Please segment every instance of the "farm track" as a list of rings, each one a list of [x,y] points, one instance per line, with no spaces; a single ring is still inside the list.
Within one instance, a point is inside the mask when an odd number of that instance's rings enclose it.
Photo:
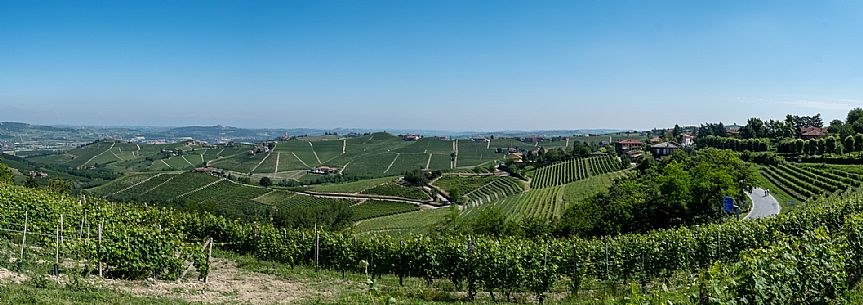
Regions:
[[[191,163],[185,156],[186,155],[182,155],[181,158],[185,161],[191,166],[194,167],[194,164]]]
[[[426,166],[425,167],[426,171],[427,169],[428,171],[430,164],[433,154],[429,153],[429,155]]]
[[[131,185],[114,193],[114,194],[118,194],[123,192],[134,187],[144,183],[152,179],[162,175],[166,173],[159,173],[157,174],[152,176],[144,180]]]
[[[81,167],[85,166],[96,158],[104,154],[109,151],[114,147],[115,143],[113,141],[111,145],[108,149],[107,149],[101,153],[95,155],[82,164]]]
[[[319,158],[317,154],[311,141],[308,142],[314,155],[316,160],[317,160],[318,164],[323,164]]]
[[[173,169],[173,167],[171,165],[164,161],[164,159],[160,159],[161,162],[169,168]]]
[[[187,195],[200,191],[227,179],[223,178],[221,178],[217,180],[212,182],[193,190],[179,195],[174,198],[175,199],[181,198]]]
[[[401,154],[402,153],[397,153],[393,160],[386,169],[383,173],[385,174],[389,171]]]
[[[263,159],[254,166],[248,174],[250,174],[254,173],[257,168],[261,165],[270,157],[274,150],[271,150]]]
[[[159,184],[147,190],[139,195],[140,196],[142,196],[168,183],[180,175],[173,175],[173,176]]]
[[[280,159],[281,152],[277,152],[277,155],[275,165],[274,174],[278,173],[278,171]]]
[[[292,155],[305,166],[309,168],[311,168],[311,166],[310,166],[306,163],[293,152],[291,152]]]
[[[111,154],[115,157],[121,161],[125,161],[126,160],[120,157],[115,153],[112,151],[111,150]]]
[[[354,199],[377,200],[410,203],[414,204],[423,209],[435,209],[441,207],[433,204],[436,202],[430,201],[419,200],[400,197],[380,195],[347,193],[329,193],[309,191],[292,191],[295,193],[308,196],[324,198],[345,199]]]
[[[345,154],[346,152],[346,139],[344,139],[343,142],[342,150],[342,154]]]

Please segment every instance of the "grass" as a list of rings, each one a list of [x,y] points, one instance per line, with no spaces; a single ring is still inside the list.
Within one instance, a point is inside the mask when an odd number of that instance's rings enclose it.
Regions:
[[[370,289],[369,278],[359,267],[359,260],[355,269],[343,273],[339,271],[323,269],[316,272],[312,266],[297,266],[293,268],[287,265],[259,260],[253,257],[226,252],[216,251],[216,256],[236,261],[239,268],[248,271],[272,275],[285,280],[302,283],[310,291],[310,296],[297,304],[387,304],[387,300],[391,298],[398,304],[525,304],[536,303],[535,294],[525,291],[516,291],[508,302],[500,291],[495,292],[496,300],[478,284],[476,297],[473,301],[467,300],[466,286],[458,287],[447,280],[437,279],[430,284],[419,278],[405,277],[402,284],[397,276],[391,275],[378,276],[374,278],[374,289]],[[632,283],[590,281],[584,284],[577,294],[570,294],[569,281],[557,281],[546,295],[546,302],[550,304],[620,304],[627,297],[631,295]],[[656,304],[665,304],[668,300],[675,304],[685,304],[690,302],[689,295],[695,293],[694,283],[697,279],[692,273],[675,273],[665,282],[648,283],[644,291],[637,287],[636,290],[646,294],[658,293],[661,303],[657,300]]]
[[[150,297],[138,296],[109,289],[85,288],[74,288],[64,287],[54,284],[50,284],[44,287],[36,287],[37,285],[26,283],[17,284],[13,283],[0,285],[0,304],[66,304],[70,305],[109,304],[147,305],[152,304],[190,304],[184,300],[160,297]]]

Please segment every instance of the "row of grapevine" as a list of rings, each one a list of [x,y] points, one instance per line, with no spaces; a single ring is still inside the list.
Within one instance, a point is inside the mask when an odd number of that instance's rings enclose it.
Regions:
[[[587,178],[592,176],[620,170],[622,169],[620,164],[614,156],[607,155],[584,158],[577,158],[572,160],[564,161],[538,168],[531,182],[531,188],[538,189],[552,187]]]
[[[833,170],[821,169],[811,166],[783,164],[765,167],[762,172],[765,177],[792,196],[799,200],[805,200],[813,196],[832,193],[849,189],[860,185],[860,177],[855,173],[850,173],[838,170]]]
[[[515,194],[521,193],[524,190],[522,184],[517,179],[510,177],[500,177],[499,179],[495,179],[483,186],[464,195],[468,206],[477,206],[485,202],[489,202]]]
[[[97,262],[104,264],[106,277],[140,279],[155,276],[162,279],[175,279],[179,277],[185,262],[193,261],[203,275],[208,268],[205,258],[198,248],[202,245],[183,231],[183,227],[172,225],[178,222],[177,215],[186,215],[168,209],[118,204],[96,199],[90,199],[84,202],[72,197],[0,183],[0,222],[3,228],[2,238],[22,241],[23,230],[27,232],[26,244],[40,248],[57,249],[59,257],[76,258],[89,261],[92,267]],[[27,262],[26,252],[24,257],[16,257],[18,261]],[[61,228],[61,218],[66,219],[66,225]],[[63,239],[53,238],[61,234]]]
[[[367,260],[372,273],[420,277],[428,280],[447,279],[456,284],[473,283],[491,290],[501,291],[510,290],[544,292],[547,287],[542,285],[567,278],[577,287],[582,281],[590,279],[631,281],[666,278],[676,271],[704,268],[718,261],[736,261],[740,252],[761,247],[781,236],[795,236],[822,226],[832,231],[842,229],[846,217],[863,213],[863,202],[856,193],[803,207],[772,218],[655,231],[651,233],[626,235],[596,239],[560,239],[538,240],[509,237],[497,238],[472,238],[465,236],[411,236],[400,240],[387,236],[371,236],[356,239],[350,233],[326,232],[321,233],[320,266],[341,270],[359,271],[358,261]],[[279,230],[263,224],[257,225],[229,221],[213,216],[188,217],[183,226],[196,229],[198,236],[216,236],[218,240],[231,240],[231,250],[254,254],[260,257],[296,264],[313,263],[312,242],[308,231]]]

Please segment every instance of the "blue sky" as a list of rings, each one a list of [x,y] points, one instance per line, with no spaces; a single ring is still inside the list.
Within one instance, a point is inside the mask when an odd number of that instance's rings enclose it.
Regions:
[[[457,130],[616,128],[644,129],[705,122],[743,123],[749,117],[781,118],[786,114],[822,114],[827,120],[844,116],[851,107],[863,106],[863,1],[286,1],[8,1],[0,3],[0,119],[44,124],[145,125],[167,126],[224,124],[243,127],[394,128]]]

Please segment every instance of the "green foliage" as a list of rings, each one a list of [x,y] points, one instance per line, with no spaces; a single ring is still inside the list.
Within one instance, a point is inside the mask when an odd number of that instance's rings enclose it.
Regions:
[[[273,184],[271,179],[268,177],[264,177],[259,180],[259,185],[266,188],[267,187],[271,186]]]
[[[10,184],[14,182],[14,179],[12,170],[6,165],[2,163],[0,163],[0,183],[8,183]]]
[[[602,156],[583,158],[577,158],[572,160],[556,163],[538,168],[531,182],[531,188],[540,188],[551,187],[564,184],[583,179],[595,175],[599,175],[624,169],[614,156],[608,155]]]
[[[351,207],[353,216],[353,220],[359,220],[390,215],[414,211],[418,211],[420,209],[411,203],[374,200],[368,200],[360,204]]]

